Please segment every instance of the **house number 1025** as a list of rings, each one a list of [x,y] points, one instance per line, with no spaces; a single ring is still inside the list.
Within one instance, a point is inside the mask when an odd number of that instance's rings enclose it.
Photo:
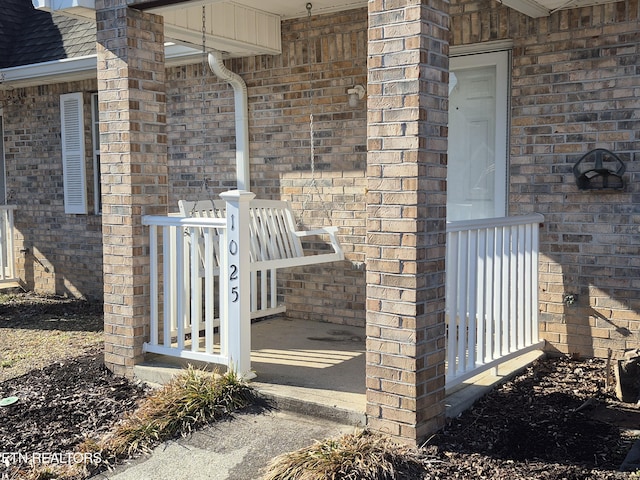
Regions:
[[[238,302],[239,298],[239,285],[232,285],[232,282],[237,282],[238,278],[238,266],[234,262],[233,257],[237,256],[238,252],[238,245],[236,241],[232,239],[229,243],[229,253],[230,257],[229,266],[229,277],[230,285],[231,301],[234,303]],[[231,215],[231,231],[235,231],[235,220],[234,215]]]

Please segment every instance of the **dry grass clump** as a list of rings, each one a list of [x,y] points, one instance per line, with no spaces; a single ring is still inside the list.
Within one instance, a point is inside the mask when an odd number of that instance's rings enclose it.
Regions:
[[[328,439],[299,450],[281,455],[273,459],[268,466],[264,480],[385,480],[401,479],[406,480],[423,478],[429,460],[417,449],[395,443],[388,437],[366,431],[344,435],[336,439]]]
[[[224,417],[235,411],[248,406],[255,400],[254,390],[231,370],[222,376],[191,367],[178,375],[169,383],[146,398],[135,412],[127,416],[121,424],[99,444],[103,453],[103,459],[115,459],[147,450],[155,444],[174,437],[191,433],[194,429]]]

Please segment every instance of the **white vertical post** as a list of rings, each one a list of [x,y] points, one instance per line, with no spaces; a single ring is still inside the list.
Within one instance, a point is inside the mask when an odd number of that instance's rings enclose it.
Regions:
[[[227,225],[225,231],[226,240],[222,256],[224,260],[220,274],[221,282],[227,283],[225,302],[227,306],[225,310],[226,316],[228,355],[230,360],[230,368],[234,369],[238,375],[246,379],[256,376],[251,371],[250,356],[251,352],[250,265],[250,255],[249,202],[256,196],[252,192],[237,190],[221,193],[221,197],[226,203],[226,217]]]
[[[150,297],[151,301],[150,306],[150,345],[158,345],[158,339],[159,329],[158,325],[159,319],[158,305],[159,299],[158,289],[159,285],[158,250],[158,229],[156,225],[150,225]],[[166,307],[163,311],[166,311]]]

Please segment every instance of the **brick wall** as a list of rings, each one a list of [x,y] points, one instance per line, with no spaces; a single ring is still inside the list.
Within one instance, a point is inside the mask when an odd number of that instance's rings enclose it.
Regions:
[[[637,182],[640,169],[640,122],[638,118],[640,78],[637,65],[640,55],[638,1],[627,1],[557,12],[547,18],[532,19],[491,1],[471,2],[458,1],[452,5],[453,45],[459,45],[501,39],[513,39],[512,99],[510,143],[510,214],[537,212],[545,214],[545,223],[541,231],[540,298],[542,337],[549,341],[551,350],[585,356],[606,356],[608,347],[616,354],[625,348],[636,348],[640,342],[640,275],[638,223],[640,219],[640,186]],[[625,191],[615,193],[585,192],[577,189],[572,171],[573,164],[585,153],[593,148],[606,148],[620,155],[627,167]],[[568,294],[577,294],[577,301],[571,306],[563,301]]]
[[[290,200],[302,230],[331,224],[339,227],[339,237],[346,254],[346,261],[310,267],[300,267],[279,273],[288,314],[294,318],[322,320],[345,324],[364,325],[365,286],[363,270],[366,214],[366,97],[355,107],[348,106],[346,90],[357,84],[366,85],[367,30],[367,10],[359,9],[341,13],[287,21],[282,24],[283,55],[236,59],[225,62],[228,68],[242,76],[248,87],[251,170],[251,190],[259,197]],[[168,131],[169,147],[170,209],[177,211],[177,201],[182,198],[197,200],[215,198],[221,192],[235,187],[235,141],[233,91],[206,68],[203,88],[202,64],[168,69]],[[315,161],[313,172],[310,149],[310,112],[313,113]]]
[[[90,93],[96,91],[96,81],[77,82],[6,90],[0,90],[0,107],[3,111],[6,171],[7,203],[19,205],[15,212],[16,250],[27,248],[29,252],[17,254],[18,274],[27,289],[46,294],[61,294],[92,299],[102,299],[102,248],[101,217],[93,214],[93,162],[92,158]],[[60,94],[84,91],[87,164],[87,195],[90,213],[86,215],[71,215],[64,212],[63,178],[60,129]]]

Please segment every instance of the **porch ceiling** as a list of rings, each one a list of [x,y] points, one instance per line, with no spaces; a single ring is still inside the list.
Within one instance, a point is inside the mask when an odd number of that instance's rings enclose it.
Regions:
[[[302,0],[235,0],[231,2],[222,0],[180,0],[140,0],[133,2],[131,6],[161,14],[167,11],[178,8],[182,10],[186,8],[194,8],[200,11],[202,4],[229,3],[234,3],[279,16],[282,19],[297,18],[307,16],[306,6],[307,2]],[[353,9],[367,6],[367,0],[312,0],[312,14],[322,14]]]

